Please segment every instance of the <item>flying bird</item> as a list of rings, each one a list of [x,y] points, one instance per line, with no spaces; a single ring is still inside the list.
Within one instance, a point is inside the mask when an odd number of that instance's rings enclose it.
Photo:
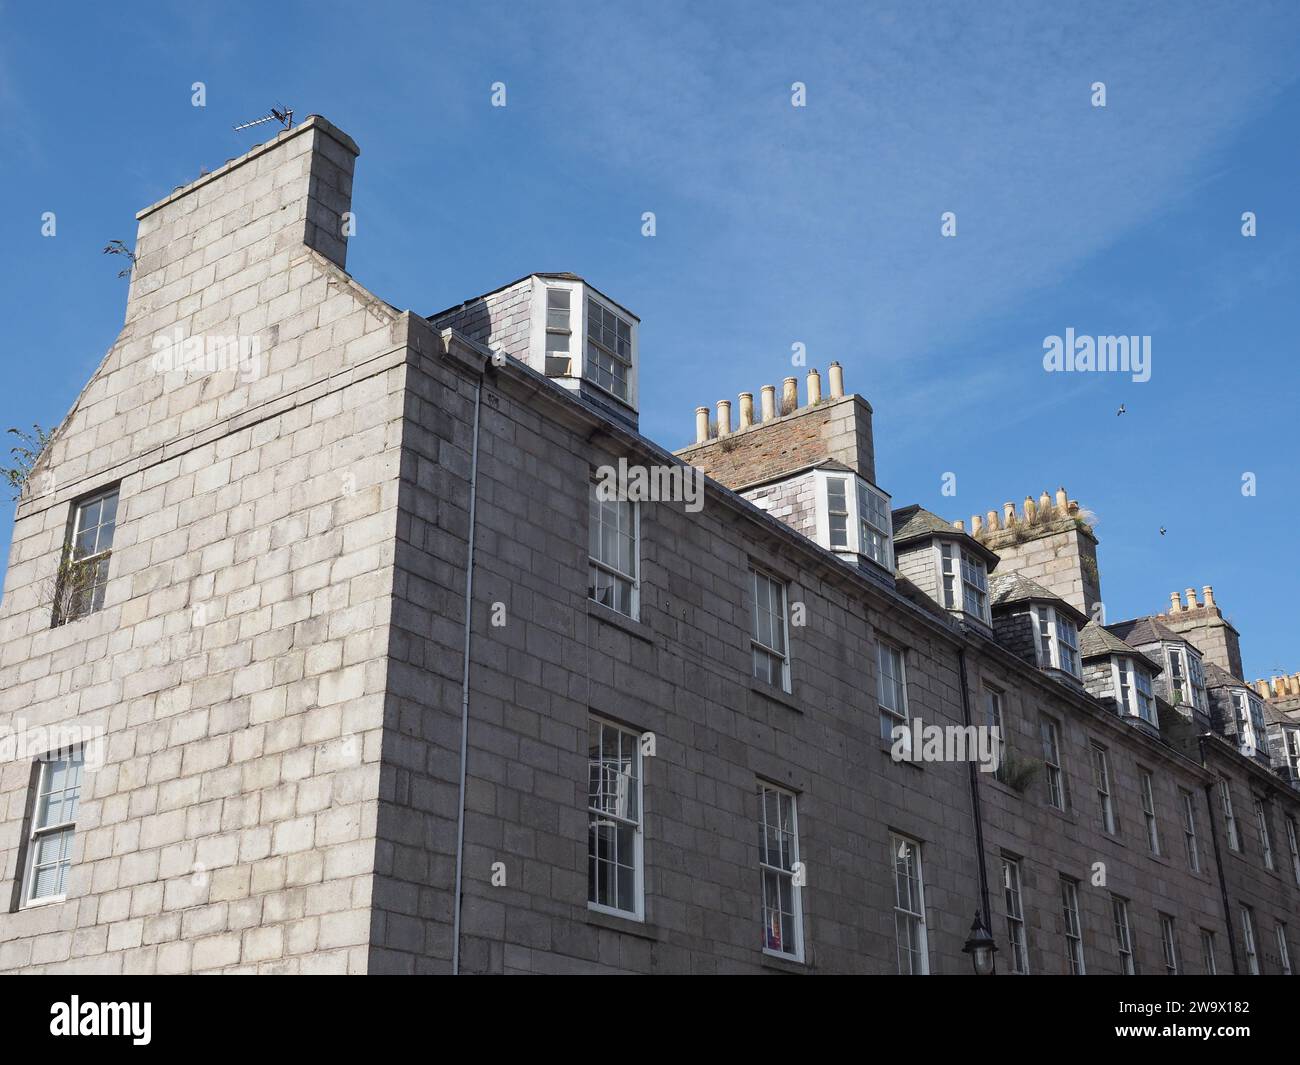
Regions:
[[[1126,406],[1122,403],[1119,407],[1117,411],[1117,416],[1120,416],[1126,413]]]
[[[1162,537],[1166,534],[1166,529],[1163,525],[1159,528],[1159,532]]]

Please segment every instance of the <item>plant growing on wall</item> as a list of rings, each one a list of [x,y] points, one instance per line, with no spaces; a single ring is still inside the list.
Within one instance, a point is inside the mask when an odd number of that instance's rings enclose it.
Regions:
[[[1040,772],[1043,763],[1038,759],[1017,755],[1013,748],[1009,747],[1005,750],[1001,776],[1004,782],[1015,791],[1023,794]]]
[[[9,428],[8,433],[18,438],[19,442],[12,447],[10,452],[12,465],[0,467],[0,475],[13,491],[12,499],[19,499],[34,468],[49,442],[51,434],[45,430],[38,424],[34,424],[31,433],[15,428]]]
[[[52,625],[56,627],[85,615],[92,609],[97,572],[106,560],[103,555],[86,559],[76,559],[73,555],[73,545],[69,542],[63,547],[56,573],[44,582],[41,596],[42,604],[52,606]]]

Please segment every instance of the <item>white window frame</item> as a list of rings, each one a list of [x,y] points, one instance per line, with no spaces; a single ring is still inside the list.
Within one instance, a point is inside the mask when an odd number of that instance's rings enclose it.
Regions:
[[[1082,928],[1078,899],[1077,880],[1061,875],[1060,880],[1062,906],[1068,963],[1070,975],[1086,975],[1083,945]]]
[[[763,922],[763,954],[800,962],[804,961],[802,889],[798,873],[801,861],[799,847],[797,797],[795,793],[765,781],[759,780],[760,847],[759,852],[760,882]],[[792,911],[789,915],[795,940],[792,951],[771,947],[770,942],[768,883],[773,878],[790,882]],[[767,821],[769,793],[776,798],[778,823],[775,827],[777,834],[778,864],[771,864],[772,852],[768,844],[769,830],[773,828]],[[788,800],[789,828],[785,828],[781,821],[786,812],[782,808],[782,800]],[[784,855],[786,836],[789,850],[788,861],[782,862]],[[777,912],[782,913],[778,891]]]
[[[890,833],[891,868],[895,887],[895,927],[897,968],[900,975],[929,975],[928,936],[926,916],[922,848],[920,843],[908,837]],[[914,954],[919,955],[919,969],[912,959]],[[905,894],[902,888],[904,882],[908,888]],[[906,948],[902,936],[906,931]],[[903,963],[906,950],[907,968]],[[900,864],[903,868],[900,883]]]
[[[1234,710],[1238,735],[1238,744],[1243,753],[1253,756],[1267,749],[1267,729],[1263,714],[1263,704],[1254,694],[1245,689],[1230,689],[1230,701]]]
[[[1066,810],[1066,798],[1064,776],[1060,752],[1060,731],[1058,723],[1053,719],[1043,714],[1040,718],[1040,738],[1042,743],[1045,769],[1044,775],[1049,806],[1062,811]]]
[[[894,571],[892,516],[889,495],[856,474],[848,471],[834,471],[819,469],[814,471],[816,539],[818,543],[837,553],[858,555],[866,558],[890,573]],[[844,519],[846,543],[833,545],[831,535],[831,512],[829,508],[829,484],[831,480],[843,481],[845,510],[833,512]],[[868,500],[874,496],[885,524],[882,529],[871,515]],[[873,531],[877,538],[874,543],[870,535]]]
[[[1261,844],[1264,866],[1269,871],[1275,871],[1275,865],[1271,840],[1271,833],[1268,821],[1268,812],[1264,800],[1257,796],[1253,796],[1253,802]]]
[[[1180,970],[1177,942],[1176,928],[1173,917],[1167,914],[1161,913],[1160,918],[1162,944],[1166,975],[1178,975]]]
[[[880,738],[894,743],[893,729],[903,727],[905,736],[910,736],[910,715],[908,706],[906,674],[906,654],[902,648],[882,639],[877,639],[877,700],[880,719]],[[886,660],[893,658],[897,659],[897,671],[891,686],[887,679]],[[895,700],[901,702],[901,706],[892,705]],[[896,691],[886,691],[890,687],[896,687]],[[910,740],[906,749],[910,756]]]
[[[1291,770],[1291,778],[1294,784],[1300,785],[1300,728],[1282,726],[1282,745],[1284,757]]]
[[[615,824],[634,828],[633,843],[633,886],[634,905],[631,911],[591,898],[593,886],[589,877],[588,909],[636,921],[644,921],[644,828],[645,820],[644,801],[643,760],[641,748],[641,734],[620,724],[595,715],[588,715],[588,867],[593,860],[592,843],[592,826],[601,819],[611,819]],[[592,806],[591,784],[592,764],[590,753],[592,728],[599,728],[598,741],[602,754],[600,763],[601,795],[604,796],[606,761],[603,756],[604,730],[613,730],[620,735],[620,762],[623,742],[628,741],[634,754],[632,770],[635,774],[636,818]],[[625,803],[627,796],[618,796],[617,791],[624,790],[630,794],[632,781],[628,781],[626,789],[622,784],[615,784],[615,803]],[[594,886],[599,896],[599,875]],[[615,773],[620,776],[625,775],[620,767]]]
[[[1195,801],[1193,793],[1189,790],[1180,788],[1180,798],[1183,808],[1183,827],[1187,857],[1190,870],[1195,873],[1200,873],[1199,848],[1195,817]]]
[[[25,843],[24,868],[22,877],[21,908],[31,908],[65,901],[67,897],[67,879],[71,874],[76,833],[77,816],[81,805],[81,793],[85,784],[84,751],[79,746],[46,752],[38,758],[35,776],[35,792],[29,832]],[[76,794],[71,799],[73,817],[42,825],[44,798],[49,795],[50,776],[52,767],[64,762],[77,766]],[[66,856],[46,865],[63,866],[63,890],[48,895],[34,896],[37,879],[37,856],[42,840],[65,837],[67,841],[60,849]],[[65,786],[59,795],[66,796],[71,789]]]
[[[1029,974],[1029,962],[1021,876],[1019,860],[1002,855],[1002,868],[1004,914],[1010,951],[1012,972],[1016,974]]]
[[[1298,887],[1300,885],[1300,842],[1297,838],[1297,827],[1295,819],[1289,815],[1285,815],[1285,820],[1289,850],[1292,862],[1293,874]]]
[[[530,339],[529,364],[539,372],[546,374],[546,353],[549,337],[565,330],[549,325],[548,302],[550,289],[562,289],[570,291],[569,324],[568,328],[570,365],[568,375],[549,376],[564,387],[575,391],[583,381],[622,405],[635,409],[638,404],[639,320],[630,312],[614,303],[582,281],[534,277],[530,306]],[[588,300],[595,302],[629,325],[631,358],[627,366],[627,384],[628,396],[624,397],[595,380],[588,362]]]
[[[1128,908],[1128,900],[1117,895],[1111,894],[1113,927],[1116,940],[1117,953],[1123,975],[1137,975],[1137,968],[1132,939],[1132,934]]]
[[[1139,767],[1139,780],[1141,797],[1149,851],[1153,855],[1159,857],[1161,853],[1159,830],[1154,797],[1154,780],[1152,772]]]
[[[1260,967],[1255,934],[1254,915],[1250,907],[1242,905],[1240,909],[1243,929],[1243,946],[1250,975],[1260,975]]]
[[[1208,699],[1204,679],[1203,666],[1199,655],[1192,651],[1189,645],[1166,643],[1162,645],[1168,669],[1170,701],[1177,705],[1189,705],[1204,712],[1208,712]],[[1174,683],[1176,678],[1181,678],[1183,684],[1178,686]],[[1186,697],[1189,690],[1192,698]]]
[[[750,568],[752,621],[751,630],[751,665],[754,678],[770,682],[767,678],[759,676],[757,660],[760,655],[780,662],[778,687],[787,694],[791,692],[791,668],[788,618],[789,614],[788,587],[786,582],[770,572],[755,566]],[[780,591],[779,627],[783,650],[765,644],[760,637],[760,621],[759,594],[760,581],[767,581],[769,594],[775,589]],[[778,615],[768,612],[775,622]]]
[[[1215,932],[1202,928],[1201,935],[1202,954],[1206,975],[1217,975],[1216,941]]]
[[[81,603],[79,610],[76,603],[66,601],[67,595],[61,586],[56,588],[57,598],[52,624],[56,627],[82,619],[104,608],[109,568],[120,508],[120,484],[116,484],[72,501],[67,538],[61,560],[66,557],[68,564],[80,567],[93,567],[94,571],[88,592],[88,602]],[[78,554],[77,543],[83,531],[83,521],[89,507],[97,503],[101,504],[110,498],[114,499],[114,518],[109,528],[107,546],[101,546],[97,532],[95,550],[85,555]],[[58,585],[65,579],[61,568],[55,580]],[[94,526],[98,530],[104,528],[105,524],[101,521]]]
[[[1159,727],[1153,689],[1149,673],[1132,658],[1117,656],[1111,659],[1113,682],[1122,713],[1142,720],[1153,726]]]
[[[613,563],[595,557],[590,551],[592,531],[589,527],[589,600],[599,603],[591,584],[591,568],[597,569],[616,582],[623,581],[630,585],[629,598],[630,610],[626,612],[608,604],[600,604],[606,608],[635,620],[639,620],[639,589],[641,578],[640,502],[614,499],[605,501],[599,500],[597,483],[594,479],[589,482],[589,523],[594,520],[590,512],[593,505],[599,508],[610,506],[630,508],[632,534],[632,573],[625,573]],[[597,537],[597,542],[603,544],[603,538]]]
[[[1292,975],[1292,971],[1285,923],[1279,922],[1275,927],[1275,932],[1282,975]]]
[[[987,585],[987,570],[984,560],[975,555],[967,546],[954,540],[940,539],[934,543],[934,554],[938,575],[939,598],[944,608],[974,617],[987,624],[992,624]],[[972,599],[975,609],[971,611]]]
[[[1118,824],[1115,813],[1110,781],[1108,749],[1093,740],[1090,744],[1090,757],[1094,787],[1097,793],[1103,831],[1108,835],[1117,835]]]
[[[1078,629],[1076,624],[1056,608],[1047,604],[1032,603],[1031,614],[1040,668],[1050,668],[1066,673],[1076,679],[1082,679],[1081,662],[1078,647]]]
[[[1230,788],[1227,778],[1219,777],[1219,790],[1221,810],[1225,825],[1229,850],[1240,853],[1242,849],[1239,829],[1233,807]]]

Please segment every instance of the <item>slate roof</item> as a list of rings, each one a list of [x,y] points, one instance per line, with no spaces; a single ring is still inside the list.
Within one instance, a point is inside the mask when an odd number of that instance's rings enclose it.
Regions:
[[[1244,688],[1249,687],[1244,680],[1237,678],[1217,664],[1206,661],[1204,665],[1204,674],[1207,689],[1226,687],[1233,687]]]
[[[1016,572],[991,575],[988,581],[991,608],[1023,602],[1044,601],[1061,610],[1081,624],[1088,622],[1088,617],[1059,596],[1032,580]]]
[[[1106,626],[1109,631],[1134,647],[1163,641],[1188,642],[1185,636],[1175,632],[1154,617],[1143,617]]]
[[[1139,659],[1156,673],[1164,672],[1161,664],[1094,621],[1089,621],[1081,631],[1079,642],[1080,655],[1083,660],[1118,655]]]
[[[894,532],[893,541],[896,546],[932,538],[937,535],[960,540],[967,547],[984,559],[990,570],[998,563],[999,556],[966,532],[957,528],[950,522],[916,504],[912,504],[893,511],[892,516]]]

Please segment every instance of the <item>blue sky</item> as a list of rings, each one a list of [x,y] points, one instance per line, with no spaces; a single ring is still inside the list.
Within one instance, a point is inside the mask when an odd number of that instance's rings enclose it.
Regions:
[[[1073,15],[1042,4],[356,4],[0,5],[0,238],[7,260],[0,302],[7,328],[0,425],[57,424],[121,327],[127,283],[100,250],[110,238],[134,243],[134,212],[262,139],[230,128],[280,102],[328,117],[360,143],[348,268],[360,282],[395,305],[427,314],[533,270],[576,271],[641,315],[642,430],[672,448],[692,439],[694,408],[786,377],[792,342],[805,343],[810,365],[844,364],[847,385],[874,405],[879,483],[895,498],[961,518],[1062,485],[1097,517],[1103,592],[1110,621],[1165,609],[1169,591],[1207,584],[1242,633],[1247,678],[1300,670],[1297,445],[1300,213],[1295,186],[1300,101],[1300,7],[1292,3],[1076,4]],[[1152,336],[1153,377],[1043,373],[1043,338],[1065,332]],[[57,212],[58,237],[40,236],[42,212]],[[957,213],[957,237],[939,236],[943,211]],[[1257,213],[1258,237],[1241,236],[1242,212]],[[640,236],[642,212],[656,212],[657,237]],[[807,84],[807,107],[790,106],[792,82]],[[494,81],[507,84],[507,107],[489,106]],[[1106,83],[1107,107],[1090,106],[1092,82]],[[191,107],[192,82],[206,83],[207,107]],[[957,474],[957,497],[940,495],[946,472]],[[12,506],[4,505],[0,528],[6,556]],[[1256,474],[1257,495],[1242,496],[1243,473]]]

